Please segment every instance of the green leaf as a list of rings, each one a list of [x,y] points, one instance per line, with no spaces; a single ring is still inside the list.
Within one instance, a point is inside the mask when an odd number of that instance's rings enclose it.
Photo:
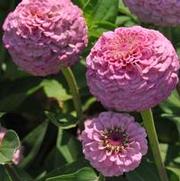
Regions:
[[[4,166],[0,165],[0,177],[1,181],[13,181],[7,170],[6,170]]]
[[[51,173],[52,170],[57,169],[62,166],[63,166],[67,163],[65,159],[64,158],[64,157],[58,149],[59,148],[53,147],[52,149],[46,157],[45,162],[44,160],[45,170],[46,170]],[[50,163],[52,164],[49,164]]]
[[[180,116],[180,113],[178,109],[180,106],[180,98],[177,92],[178,91],[173,91],[173,93],[169,96],[167,100],[161,103],[160,106],[163,110],[165,112],[169,114],[178,113],[179,113]]]
[[[22,169],[17,166],[13,165],[13,169],[17,176],[23,181],[34,181],[34,180],[26,171]]]
[[[123,175],[123,176],[114,177],[106,178],[106,181],[128,181],[126,177],[126,176]],[[134,181],[136,181],[135,179]]]
[[[64,88],[61,83],[60,84],[57,80],[51,79],[47,79],[43,81],[42,84],[43,87],[46,95],[47,95],[47,97],[56,99],[56,100],[60,102],[69,100],[71,97],[72,96],[68,94]]]
[[[180,138],[179,135],[180,137],[180,110],[179,112],[180,104],[180,97],[177,92],[178,91],[173,91],[173,92],[169,98],[165,101],[160,104],[160,108],[166,113],[164,113],[161,115],[162,117],[174,122],[175,123],[179,136],[178,134],[178,138]],[[175,131],[177,130],[173,130],[173,133],[177,132]],[[173,139],[176,141],[178,140]]]
[[[46,181],[98,181],[98,178],[96,174],[93,169],[89,168],[90,167],[86,167],[84,168],[83,168],[75,172],[70,174],[66,174],[54,177],[48,178],[47,177]]]
[[[117,25],[121,25],[130,20],[130,17],[126,16],[118,16],[116,22]]]
[[[58,113],[46,112],[48,111],[45,112],[48,119],[50,121],[56,126],[59,127],[61,127],[61,129],[69,129],[73,128],[77,126],[77,119],[73,116],[68,114]]]
[[[160,142],[166,143],[170,143],[171,144],[177,142],[179,138],[178,128],[177,127],[175,121],[168,116],[166,117],[167,118],[163,117],[159,119],[156,118],[155,121],[156,119],[156,126]]]
[[[98,179],[98,181],[105,181],[105,177],[102,175],[100,175]]]
[[[96,20],[107,21],[114,22],[116,18],[118,11],[118,0],[98,0],[96,5],[94,9],[93,16],[94,14],[93,19]]]
[[[3,111],[10,111],[15,109],[20,106],[20,105],[26,98],[28,96],[24,93],[18,93],[16,94],[8,95],[8,96],[2,99],[1,98],[0,105],[0,110]]]
[[[78,160],[72,163],[63,165],[60,166],[60,163],[59,166],[58,164],[59,168],[57,168],[52,171],[47,175],[46,176],[45,178],[48,178],[57,176],[71,173],[75,172],[80,169],[84,167],[89,167],[89,164],[87,160],[86,160],[82,157],[81,156]]]
[[[158,146],[160,146],[161,156],[164,163],[166,160],[168,147],[168,144],[162,144],[162,143]]]
[[[81,150],[80,143],[74,136],[74,135],[69,134],[67,130],[62,130],[59,126],[59,130],[57,140],[56,146],[57,148],[64,157],[64,159],[68,162],[66,163],[71,163],[77,160],[81,153]]]
[[[122,14],[126,15],[136,21],[136,20],[135,16],[133,16],[129,9],[127,9],[129,8],[125,6],[123,2],[123,0],[119,0],[119,12]]]
[[[180,181],[180,169],[177,168],[167,167],[167,171],[169,178],[170,181]]]
[[[20,79],[13,81],[7,81],[1,82],[0,97],[1,101],[0,102],[0,111],[3,112],[9,112],[14,111],[22,104],[24,100],[40,89],[40,84],[38,84],[42,81],[39,79],[35,80],[31,77],[27,77],[27,78]]]
[[[4,77],[2,78],[6,79],[15,80],[26,78],[29,76],[27,73],[19,69],[17,65],[15,64],[14,63],[11,59],[8,58],[8,60],[4,61],[2,67],[4,68],[2,68],[4,72]],[[7,53],[5,50],[5,55],[4,55],[7,60],[6,56],[6,52]]]
[[[110,30],[112,30],[117,27],[115,23],[118,12],[118,1],[120,0],[92,0],[94,1],[88,0],[89,1],[80,2],[80,0],[76,0],[77,3],[81,5],[84,10],[85,16],[87,21],[89,32],[90,42],[91,44],[91,40],[95,41],[103,32]]]
[[[127,180],[130,181],[160,181],[159,177],[158,177],[155,165],[147,162],[148,161],[143,161],[145,162],[142,162],[140,166],[134,171],[127,173]]]
[[[5,164],[11,162],[12,159],[15,152],[20,146],[20,141],[18,137],[18,136],[15,131],[12,130],[8,130],[0,146],[0,164]]]
[[[90,0],[73,0],[74,3],[78,5],[81,9],[84,9],[90,2]]]
[[[18,168],[14,166],[6,165],[4,166],[0,165],[0,181],[33,181],[33,180],[25,171]],[[17,178],[13,177],[16,175]]]
[[[160,104],[161,109],[166,113],[162,114],[162,117],[167,117],[176,121],[179,122],[179,118],[180,114],[179,110],[180,104],[180,98],[177,92],[178,91],[174,91],[168,99]]]
[[[40,148],[42,143],[47,129],[48,123],[47,121],[43,122],[42,124],[37,127],[32,131],[23,139],[22,143],[27,146],[30,150],[28,154],[22,161],[20,165],[21,167],[25,167],[29,165],[33,160],[37,154]]]
[[[1,112],[0,113],[0,118],[5,114],[7,113]]]
[[[177,167],[177,169],[180,165],[180,154],[179,149],[180,151],[180,145],[178,144],[160,144],[161,153],[164,161],[166,165],[170,166],[171,167]]]

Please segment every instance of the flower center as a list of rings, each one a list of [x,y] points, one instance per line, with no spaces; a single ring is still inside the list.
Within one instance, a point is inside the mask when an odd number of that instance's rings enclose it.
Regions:
[[[116,153],[120,152],[125,148],[127,147],[128,143],[128,137],[127,133],[120,128],[113,128],[115,129],[110,129],[105,131],[102,133],[103,147],[110,152],[112,152]]]
[[[112,42],[109,42],[109,44],[111,47],[112,53],[115,53],[119,55],[119,58],[123,58],[127,56],[128,54],[131,55],[139,44],[139,42],[137,38],[138,37],[119,37],[121,38],[117,38],[110,41]]]

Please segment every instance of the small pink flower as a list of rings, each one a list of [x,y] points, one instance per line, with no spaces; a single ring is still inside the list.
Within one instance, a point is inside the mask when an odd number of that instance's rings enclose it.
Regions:
[[[7,129],[2,127],[0,127],[0,146],[7,132]]]
[[[175,26],[180,25],[180,1],[178,0],[124,0],[125,5],[128,6],[129,9],[143,21],[145,22],[152,23],[159,25],[168,26]]]
[[[45,76],[51,74],[55,74],[59,72],[61,66],[70,66],[76,63],[81,52],[86,46],[88,42],[87,28],[86,23],[81,10],[69,0],[22,0],[21,2],[12,13],[9,14],[5,21],[3,26],[4,32],[3,40],[5,45],[12,57],[12,60],[22,69],[31,74],[39,76]]]
[[[179,63],[178,57],[170,41],[163,36],[160,32],[138,26],[123,28],[118,28],[113,32],[107,32],[102,35],[92,49],[87,59],[87,81],[91,92],[106,108],[122,111],[141,111],[155,106],[168,97],[176,86],[178,81],[177,73],[180,66]]]
[[[85,122],[85,129],[82,133],[81,138],[83,149],[84,155],[85,153],[85,158],[89,160],[91,165],[99,171],[105,176],[117,176],[121,175],[125,172],[131,171],[138,167],[141,161],[142,156],[146,154],[148,149],[146,137],[147,136],[144,128],[142,128],[139,124],[135,122],[133,117],[127,114],[123,114],[111,112],[103,112],[97,117],[89,119]]]
[[[16,150],[13,156],[12,162],[16,165],[18,165],[21,161],[23,158],[23,150],[21,146],[20,148]]]

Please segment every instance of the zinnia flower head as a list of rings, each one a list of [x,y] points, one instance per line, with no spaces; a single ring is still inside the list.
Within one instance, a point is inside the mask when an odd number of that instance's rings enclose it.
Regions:
[[[131,12],[138,16],[140,19],[141,20],[145,22],[152,23],[159,25],[166,26],[173,26],[180,25],[180,1],[178,0],[124,0],[125,5],[131,10]]]
[[[81,10],[69,0],[23,0],[16,8],[14,12],[10,13],[6,19],[3,26],[4,32],[3,40],[6,47],[11,55],[14,62],[22,69],[31,74],[39,76],[46,76],[46,75],[58,73],[60,66],[70,66],[74,64],[78,59],[78,57],[81,52],[86,46],[88,41],[87,32],[87,28],[86,23]]]
[[[85,128],[81,135],[81,139],[84,153],[86,159],[90,161],[90,164],[103,174],[105,176],[117,176],[121,175],[125,172],[131,171],[138,167],[141,161],[143,154],[144,156],[147,152],[148,147],[147,146],[146,134],[145,129],[140,126],[134,119],[133,117],[127,114],[116,113],[112,112],[103,112],[96,117],[86,120],[85,124]]]
[[[113,32],[107,32],[102,35],[92,49],[87,59],[87,80],[91,92],[106,108],[124,111],[141,111],[152,107],[158,104],[169,96],[171,92],[176,86],[178,79],[177,72],[179,68],[179,62],[178,57],[170,41],[163,36],[160,32],[154,30],[143,28],[139,26],[133,26],[135,27],[123,28],[118,28]]]

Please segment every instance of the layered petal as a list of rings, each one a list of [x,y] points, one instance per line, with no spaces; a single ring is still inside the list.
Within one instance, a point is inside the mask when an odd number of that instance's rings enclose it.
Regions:
[[[88,84],[90,91],[105,107],[119,111],[141,111],[155,106],[168,97],[173,89],[175,88],[178,81],[177,73],[180,67],[178,57],[175,50],[170,41],[163,36],[160,32],[154,30],[143,28],[139,26],[133,26],[135,27],[123,28],[118,28],[113,32],[104,33],[95,44],[87,58],[87,73],[86,75]]]
[[[6,47],[11,55],[13,60],[20,68],[29,73],[38,76],[45,76],[51,74],[55,74],[59,71],[61,66],[70,66],[76,63],[81,52],[86,46],[88,41],[87,34],[87,28],[85,20],[82,12],[76,5],[72,4],[70,0],[59,0],[61,1],[53,0],[23,0],[16,8],[13,12],[8,15],[4,23],[3,28],[4,32],[3,41]]]
[[[133,117],[127,114],[116,113],[112,112],[102,112],[97,117],[89,119],[85,121],[85,125],[89,125],[92,129],[90,129],[86,126],[82,133],[81,139],[83,148],[83,153],[85,154],[85,158],[91,162],[89,163],[105,176],[117,176],[121,175],[125,172],[129,172],[139,166],[140,162],[141,162],[142,156],[146,154],[148,149],[145,129],[141,127],[138,123],[136,123]]]

